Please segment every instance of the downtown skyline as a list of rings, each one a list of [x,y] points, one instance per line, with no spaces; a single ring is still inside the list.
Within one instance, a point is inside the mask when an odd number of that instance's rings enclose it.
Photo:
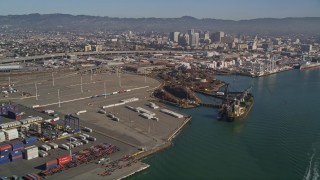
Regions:
[[[161,1],[149,0],[137,0],[133,1],[125,0],[108,0],[110,1],[98,0],[87,1],[81,0],[70,0],[66,1],[60,0],[53,1],[45,0],[30,0],[26,1],[20,0],[12,0],[8,1],[0,1],[0,15],[16,15],[36,13],[45,14],[61,13],[64,14],[81,15],[104,16],[126,18],[142,18],[146,17],[167,18],[173,18],[185,16],[190,16],[198,18],[212,18],[217,19],[240,20],[262,18],[275,18],[298,17],[320,17],[319,6],[320,8],[320,0],[309,0],[305,1],[295,0],[285,0],[281,1],[271,0],[267,1],[261,0],[254,1],[246,0],[239,1],[235,0],[219,1],[202,0],[195,2],[190,0],[180,1],[173,1],[165,0]]]

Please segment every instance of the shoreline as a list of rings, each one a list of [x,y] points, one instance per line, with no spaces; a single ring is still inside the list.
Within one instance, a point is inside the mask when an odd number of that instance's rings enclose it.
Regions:
[[[142,171],[150,167],[150,165],[142,162],[142,160],[146,158],[161,152],[164,151],[172,146],[173,143],[172,142],[173,139],[178,136],[185,126],[190,122],[191,122],[192,118],[193,117],[190,116],[186,117],[184,122],[175,130],[163,144],[157,146],[152,149],[139,154],[135,156],[136,159],[147,166],[143,167],[142,167],[135,171],[128,174],[123,175],[119,180],[128,178],[129,177]]]

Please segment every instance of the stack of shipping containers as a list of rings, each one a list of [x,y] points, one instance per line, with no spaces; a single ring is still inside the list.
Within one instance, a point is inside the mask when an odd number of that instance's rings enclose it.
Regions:
[[[24,157],[25,159],[29,160],[39,157],[39,153],[38,148],[37,146],[32,146],[25,148],[24,153]]]
[[[12,129],[4,131],[6,139],[7,140],[11,140],[19,138],[18,130],[16,129]]]
[[[0,143],[5,141],[6,140],[5,135],[5,133],[1,131],[0,132]]]
[[[22,152],[24,150],[24,146],[22,145],[24,145],[21,141],[15,140],[16,141],[11,141],[10,144],[12,147],[12,152],[10,154],[10,158],[12,162],[14,161],[21,160],[23,159]]]
[[[10,160],[9,155],[12,150],[12,148],[10,144],[3,144],[5,145],[1,145],[0,148],[0,164],[5,164],[10,162]]]

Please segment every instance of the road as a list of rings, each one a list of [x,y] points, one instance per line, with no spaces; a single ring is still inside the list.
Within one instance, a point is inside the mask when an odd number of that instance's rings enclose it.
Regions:
[[[54,58],[75,56],[82,55],[108,55],[119,54],[117,55],[124,54],[122,55],[129,54],[168,54],[172,52],[180,54],[191,54],[192,52],[172,51],[103,51],[99,52],[84,52],[64,53],[60,53],[41,55],[37,56],[23,57],[15,58],[0,60],[0,64],[11,63],[18,62],[33,61],[37,60],[50,59]]]

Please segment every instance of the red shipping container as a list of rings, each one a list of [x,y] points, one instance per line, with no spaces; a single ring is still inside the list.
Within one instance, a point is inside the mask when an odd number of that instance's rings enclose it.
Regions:
[[[69,155],[64,155],[57,158],[57,160],[59,165],[63,165],[69,163],[71,160],[71,156]]]
[[[2,151],[7,150],[12,148],[13,147],[9,144],[4,145],[0,146],[0,151]]]

